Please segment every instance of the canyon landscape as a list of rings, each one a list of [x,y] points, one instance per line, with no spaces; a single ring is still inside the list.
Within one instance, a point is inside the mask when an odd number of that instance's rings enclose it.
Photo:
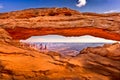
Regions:
[[[69,8],[63,7],[65,8],[32,8],[23,10],[1,13],[0,14],[0,80],[120,80],[120,42],[119,44],[120,38],[120,13],[106,13],[102,14],[86,12],[83,13]],[[116,43],[110,44],[104,44],[103,46],[91,47],[87,47],[83,49],[75,56],[69,56],[71,55],[63,56],[58,53],[53,51],[41,52],[24,45],[20,41],[20,40],[24,40],[32,36],[54,35],[55,34],[65,36],[67,37],[89,35],[116,41]]]

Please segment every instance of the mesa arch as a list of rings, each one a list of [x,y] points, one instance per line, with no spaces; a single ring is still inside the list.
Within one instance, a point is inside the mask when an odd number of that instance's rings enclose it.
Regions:
[[[120,41],[120,29],[119,25],[120,21],[120,13],[103,14],[91,13],[81,13],[75,10],[74,10],[67,8],[34,8],[32,9],[28,9],[16,11],[5,13],[0,14],[0,27],[5,29],[11,36],[14,40],[17,40],[26,39],[32,36],[50,35],[53,34],[67,36],[74,36],[89,35],[97,37]],[[51,10],[53,15],[51,17]],[[67,15],[68,16],[64,15],[67,14]],[[68,14],[72,14],[70,15],[68,15]],[[37,15],[36,13],[37,11]]]
[[[76,36],[89,35],[97,37],[106,38],[104,39],[109,39],[113,40],[120,41],[120,35],[119,33],[115,33],[108,31],[104,29],[98,28],[93,28],[87,27],[81,28],[83,27],[79,28],[23,28],[17,27],[13,29],[7,28],[4,29],[11,35],[11,37],[15,40],[17,40],[26,39],[32,36],[37,36],[48,35],[53,34],[67,36]]]

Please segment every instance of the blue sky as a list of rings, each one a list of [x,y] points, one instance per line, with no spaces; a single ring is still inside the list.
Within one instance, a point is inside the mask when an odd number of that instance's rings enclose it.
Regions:
[[[86,4],[85,5],[81,7],[77,7],[76,4],[80,2],[77,2],[80,0],[0,0],[0,12],[5,12],[19,10],[30,8],[34,8],[47,7],[66,7],[78,10],[81,12],[95,12],[99,13],[108,12],[120,12],[120,0],[86,0]],[[81,0],[83,1],[85,0]]]

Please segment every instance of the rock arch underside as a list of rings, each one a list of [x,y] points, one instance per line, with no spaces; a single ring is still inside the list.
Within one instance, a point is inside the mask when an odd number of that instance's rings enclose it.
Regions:
[[[14,39],[25,39],[31,36],[39,35],[56,34],[67,36],[74,36],[89,35],[101,37],[120,41],[120,14],[118,13],[103,14],[89,13],[82,13],[66,8],[39,8],[37,9],[30,9],[19,11],[10,12],[6,13],[1,13],[0,16],[0,26],[10,33],[10,34],[13,38]],[[50,14],[54,14],[55,15],[50,15]],[[68,14],[70,15],[67,15]]]
[[[28,47],[24,47],[22,43],[16,42],[13,40],[17,40],[26,39],[32,36],[39,36],[43,35],[54,34],[66,36],[73,36],[90,35],[118,41],[120,41],[120,13],[99,14],[95,13],[81,13],[77,11],[69,9],[70,8],[39,8],[35,9],[28,9],[19,11],[15,11],[6,13],[0,13],[0,79],[3,80],[22,80],[20,79],[27,80],[64,80],[68,79],[73,80],[120,80],[120,45],[119,43],[109,44],[105,44],[105,45],[101,47],[87,48],[83,49],[78,55],[74,57],[72,56],[68,56],[64,57],[57,53],[53,52],[39,52]]]

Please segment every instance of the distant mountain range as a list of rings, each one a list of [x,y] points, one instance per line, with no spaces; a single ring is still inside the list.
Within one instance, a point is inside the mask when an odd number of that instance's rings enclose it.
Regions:
[[[73,56],[74,56],[80,53],[80,51],[84,49],[84,48],[91,47],[101,46],[105,43],[49,43],[45,42],[47,43],[43,43],[37,42],[39,43],[30,43],[32,44],[36,44],[39,48],[41,43],[42,44],[44,48],[45,44],[47,46],[47,50],[50,51],[56,52],[59,53],[64,56],[68,55]]]

